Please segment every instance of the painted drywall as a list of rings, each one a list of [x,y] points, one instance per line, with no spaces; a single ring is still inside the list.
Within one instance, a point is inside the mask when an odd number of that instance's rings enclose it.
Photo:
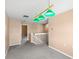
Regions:
[[[6,54],[9,48],[9,20],[7,15],[5,15],[5,52]]]
[[[22,23],[23,25],[27,25],[27,38],[29,41],[30,37],[30,33],[41,33],[42,32],[43,34],[44,30],[43,25],[42,24],[30,23]]]
[[[47,24],[43,24],[43,28],[45,33],[48,33],[48,24],[46,23]]]
[[[22,38],[21,33],[21,21],[17,19],[10,19],[9,17],[9,44],[10,46],[17,45],[21,44],[21,36]]]
[[[43,32],[43,26],[40,24],[41,25],[37,24],[29,24],[28,29],[29,33],[34,33],[39,32]]]
[[[69,11],[68,11],[64,13],[58,15],[54,17],[49,18],[48,26],[49,28],[49,32],[48,30],[49,34],[49,46],[53,47],[71,56],[73,56],[73,47],[72,49],[73,42],[72,44],[73,38],[73,11],[71,10]]]

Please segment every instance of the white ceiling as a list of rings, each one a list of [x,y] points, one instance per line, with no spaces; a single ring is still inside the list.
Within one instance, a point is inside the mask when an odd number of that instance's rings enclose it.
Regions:
[[[6,12],[10,18],[18,19],[23,20],[25,20],[27,22],[33,22],[33,17],[38,14],[42,11],[46,9],[48,6],[48,1],[50,0],[5,0],[6,2]],[[51,3],[55,5],[51,8],[53,9],[57,12],[55,13],[58,14],[69,10],[72,9],[73,5],[73,1],[71,0],[51,0]],[[23,15],[28,15],[29,17],[28,18],[24,18]],[[43,23],[48,22],[46,21],[42,21],[44,22],[40,22]]]

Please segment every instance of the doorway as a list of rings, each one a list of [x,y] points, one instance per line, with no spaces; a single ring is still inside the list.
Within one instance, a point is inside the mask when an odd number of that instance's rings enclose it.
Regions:
[[[22,25],[22,38],[21,42],[22,44],[26,43],[27,39],[27,25]]]

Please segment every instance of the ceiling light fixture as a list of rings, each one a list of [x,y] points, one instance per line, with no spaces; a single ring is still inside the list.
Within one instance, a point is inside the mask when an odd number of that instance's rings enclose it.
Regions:
[[[39,22],[39,19],[37,18],[36,17],[33,21],[37,23]]]
[[[49,9],[49,11],[48,9],[46,13],[43,14],[48,17],[53,16],[55,16],[56,15],[54,11],[54,10]]]
[[[37,18],[40,20],[44,20],[45,18],[45,16],[41,15]]]
[[[36,16],[35,16],[33,21],[36,22],[40,22],[38,21],[44,20],[47,18],[45,17],[55,16],[56,14],[54,10],[50,9],[53,5],[50,3],[50,0],[48,0],[48,8],[46,9],[42,12]]]

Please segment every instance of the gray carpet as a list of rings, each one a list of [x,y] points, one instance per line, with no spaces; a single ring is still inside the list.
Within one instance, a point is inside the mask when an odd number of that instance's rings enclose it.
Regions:
[[[64,54],[61,54],[52,49],[48,48],[48,46],[46,45],[37,45],[37,46],[33,44],[27,43],[21,46],[18,46],[10,47],[9,51],[6,57],[6,59],[72,59],[68,57],[63,55]]]

